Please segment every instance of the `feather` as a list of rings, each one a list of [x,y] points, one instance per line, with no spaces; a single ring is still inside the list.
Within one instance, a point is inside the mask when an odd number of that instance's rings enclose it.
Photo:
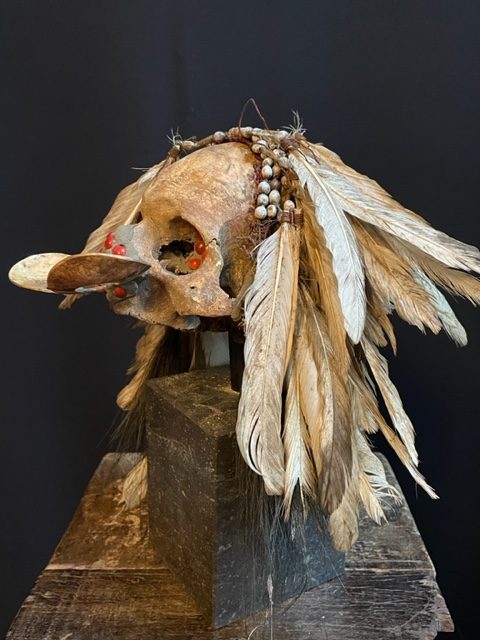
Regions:
[[[306,320],[304,331],[298,342],[298,349],[303,354],[299,357],[303,366],[299,367],[300,383],[300,405],[310,436],[310,441],[318,479],[319,496],[321,508],[327,513],[331,513],[341,501],[350,477],[352,466],[352,432],[350,399],[346,383],[347,379],[337,366],[335,354],[330,345],[323,320],[308,294],[303,289],[302,296]]]
[[[329,528],[333,543],[336,549],[340,551],[348,551],[353,545],[358,537],[358,519],[359,497],[359,481],[360,471],[357,458],[355,456],[351,477],[343,497],[339,505],[331,514],[329,518]]]
[[[164,164],[163,160],[162,162],[152,167],[141,176],[140,179],[121,190],[117,196],[111,208],[99,227],[90,234],[81,253],[92,253],[100,252],[103,248],[105,239],[108,233],[116,230],[119,226],[124,225],[131,224],[135,219],[138,214],[144,192],[151,182],[158,174]],[[68,309],[81,296],[77,294],[68,294],[64,299],[60,305],[60,309]]]
[[[157,352],[165,338],[168,328],[163,325],[148,325],[143,336],[138,341],[136,350],[135,361],[127,372],[135,374],[128,384],[120,391],[117,397],[117,404],[122,410],[127,411],[132,409],[138,401],[140,392],[144,384],[150,377],[153,368],[155,364]]]
[[[389,245],[379,236],[374,228],[355,222],[353,226],[362,252],[367,278],[376,294],[380,297],[385,308],[393,307],[402,319],[424,331],[426,326],[435,334],[439,332],[441,328],[436,309],[428,293],[416,280],[412,272],[410,265],[402,256],[395,253]]]
[[[411,459],[415,465],[418,465],[418,456],[415,447],[414,441],[415,435],[413,426],[405,411],[397,390],[390,379],[388,373],[388,365],[386,359],[381,355],[376,347],[365,338],[362,342],[362,347],[373,375],[380,390],[389,414],[397,432],[404,443]]]
[[[366,176],[358,173],[343,163],[339,156],[321,145],[309,145],[309,149],[317,159],[318,163],[317,173],[326,184],[342,208],[351,215],[371,224],[396,237],[414,246],[448,266],[469,271],[480,272],[480,252],[477,248],[463,243],[433,228],[421,217],[399,204],[377,183]]]
[[[447,267],[442,263],[420,250],[410,246],[406,243],[396,238],[387,237],[387,234],[384,234],[387,240],[395,251],[407,258],[412,265],[422,271],[435,283],[454,296],[460,296],[468,300],[475,305],[480,304],[480,279],[470,274]]]
[[[300,381],[297,369],[297,354],[295,346],[287,373],[287,390],[285,404],[284,433],[285,461],[285,482],[283,503],[286,520],[289,518],[295,487],[299,486],[302,504],[305,504],[305,497],[315,497],[316,487],[316,476],[313,461],[311,456],[310,437],[299,405]]]
[[[395,355],[397,351],[397,344],[393,326],[388,316],[391,311],[390,305],[383,304],[380,299],[367,281],[367,311],[365,331],[365,335],[378,346],[383,347],[387,345],[387,340],[389,341]]]
[[[245,297],[245,365],[238,411],[237,438],[241,453],[248,465],[263,478],[267,494],[282,495],[284,488],[284,449],[281,436],[282,392],[287,365],[289,361],[295,316],[299,261],[299,231],[288,223],[284,223],[261,244],[258,252],[255,278]]]
[[[146,497],[148,488],[147,473],[148,469],[147,462],[147,456],[142,456],[141,460],[129,471],[123,483],[121,502],[123,502],[128,510],[130,510],[138,506]]]
[[[327,247],[332,255],[332,262],[338,285],[338,292],[347,332],[353,342],[358,343],[362,335],[365,321],[366,306],[363,268],[355,237],[349,221],[343,212],[341,204],[317,171],[318,164],[309,159],[299,151],[292,151],[289,156],[292,167],[298,177],[303,188],[307,190],[314,204],[316,217],[324,232]]]
[[[332,348],[336,355],[336,362],[343,375],[346,376],[350,365],[350,356],[347,346],[347,337],[338,292],[336,279],[332,266],[332,257],[326,246],[323,232],[315,216],[315,210],[312,202],[302,194],[300,201],[304,217],[304,244],[302,248],[302,272],[310,294],[315,305],[321,310],[325,317],[326,329]]]
[[[412,459],[409,452],[399,437],[394,431],[386,422],[380,412],[378,406],[373,390],[368,381],[368,375],[362,366],[362,374],[358,373],[358,365],[352,369],[352,379],[353,385],[360,398],[356,404],[359,408],[359,412],[357,416],[358,424],[363,432],[370,433],[375,433],[379,429],[402,463],[416,482],[423,488],[430,497],[434,498],[438,497],[434,490],[427,484],[424,478],[417,468],[416,463]]]
[[[459,321],[445,297],[425,274],[419,268],[415,268],[414,277],[418,284],[423,287],[435,306],[440,321],[445,331],[455,342],[458,346],[465,346],[468,342],[466,331]]]
[[[359,455],[359,463],[361,470],[360,477],[359,492],[360,498],[363,503],[368,514],[373,520],[379,524],[386,520],[382,505],[382,500],[388,499],[398,503],[401,501],[400,495],[396,488],[390,485],[386,477],[384,468],[382,463],[370,448],[368,441],[360,431],[356,431],[356,436]]]

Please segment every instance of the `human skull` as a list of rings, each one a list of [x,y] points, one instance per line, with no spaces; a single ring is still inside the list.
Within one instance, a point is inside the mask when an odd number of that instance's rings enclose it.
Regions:
[[[192,329],[199,325],[200,319],[230,316],[246,275],[252,265],[252,242],[251,237],[252,213],[258,179],[257,160],[247,145],[237,142],[204,147],[165,167],[150,179],[137,184],[141,200],[131,219],[127,219],[108,235],[101,251],[66,256],[62,254],[42,254],[30,257],[16,264],[10,272],[10,277],[15,284],[29,288],[58,293],[87,293],[98,291],[105,293],[116,313],[132,316],[148,323],[163,324],[181,329]]]

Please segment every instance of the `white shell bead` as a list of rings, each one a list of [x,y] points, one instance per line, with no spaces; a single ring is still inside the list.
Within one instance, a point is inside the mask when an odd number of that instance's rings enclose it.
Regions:
[[[225,139],[225,132],[221,131],[218,131],[213,134],[213,139],[215,143],[220,143],[224,141]]]
[[[251,131],[256,135],[261,135],[263,132],[264,131],[260,128],[256,127]]]
[[[186,140],[181,143],[181,147],[186,151],[191,150],[196,146],[195,142],[194,142],[190,140]]]
[[[247,127],[241,127],[241,133],[244,137],[248,138],[251,137],[253,129],[249,126],[245,126]]]
[[[262,168],[261,173],[262,177],[266,178],[268,179],[272,177],[273,173],[272,167],[268,165],[264,165]]]
[[[280,180],[279,180],[275,178],[271,180],[270,179],[270,183],[271,189],[276,189],[278,190],[280,188],[281,184]]]
[[[260,144],[258,142],[253,144],[252,143],[251,149],[254,154],[260,154],[264,147],[264,146]]]
[[[285,200],[283,204],[283,209],[286,211],[290,211],[294,209],[295,207],[295,203],[291,200]]]
[[[269,194],[271,189],[270,184],[266,180],[262,181],[258,184],[258,192],[261,193]]]
[[[281,168],[286,169],[290,168],[290,163],[289,159],[285,156],[280,158],[279,158],[278,162]]]
[[[279,203],[281,198],[280,193],[278,190],[272,190],[269,195],[269,200],[271,204],[277,204]]]
[[[273,161],[272,158],[268,157],[267,157],[263,159],[262,164],[265,165],[271,166],[273,165]]]
[[[257,205],[268,205],[270,201],[268,195],[264,193],[262,193],[257,196]]]
[[[270,204],[267,208],[267,214],[269,218],[274,218],[277,216],[278,210],[277,206],[274,204]]]
[[[267,216],[267,210],[265,206],[257,206],[255,209],[254,214],[257,219],[265,219]]]

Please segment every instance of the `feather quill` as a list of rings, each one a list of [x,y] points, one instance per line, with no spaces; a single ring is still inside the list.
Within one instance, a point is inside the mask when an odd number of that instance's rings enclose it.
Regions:
[[[318,172],[318,164],[312,161],[299,151],[292,151],[289,156],[292,167],[298,177],[303,188],[307,190],[314,204],[316,217],[324,232],[327,247],[331,253],[333,268],[337,279],[339,296],[347,332],[353,342],[358,343],[362,335],[365,321],[366,306],[363,268],[355,236],[349,221],[343,212],[340,202]]]
[[[289,361],[295,316],[299,261],[299,231],[289,223],[284,223],[261,244],[257,256],[257,266],[254,280],[245,297],[245,365],[238,411],[237,438],[240,450],[248,465],[263,478],[267,494],[282,495],[285,483],[284,472],[284,448],[281,435],[282,425],[282,391],[287,366]]]

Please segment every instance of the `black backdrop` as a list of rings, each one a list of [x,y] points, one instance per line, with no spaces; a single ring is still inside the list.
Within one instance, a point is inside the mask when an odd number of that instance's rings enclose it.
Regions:
[[[2,117],[1,176],[3,180],[1,250],[2,322],[1,483],[1,624],[6,627],[65,528],[91,474],[109,444],[108,433],[115,416],[114,397],[120,387],[137,338],[125,319],[112,315],[100,295],[78,304],[70,313],[56,311],[57,298],[16,289],[5,281],[8,267],[22,256],[44,250],[75,252],[103,216],[117,191],[138,174],[129,167],[151,165],[166,154],[169,129],[178,125],[183,136],[203,135],[236,124],[244,100],[254,95],[271,127],[290,124],[292,107],[301,111],[309,137],[337,150],[349,164],[374,177],[404,203],[425,215],[434,225],[463,240],[478,244],[478,166],[480,94],[480,6],[475,2],[431,0],[306,2],[132,1],[111,0],[68,2],[14,0],[2,3]],[[443,336],[424,335],[397,322],[400,348],[391,371],[417,428],[423,470],[443,499],[429,500],[396,465],[402,485],[438,570],[439,581],[457,624],[457,638],[475,638],[479,561],[478,528],[479,515],[478,348],[480,337],[478,315],[464,302],[455,307],[470,334],[470,346],[460,351]],[[251,112],[248,123],[259,124]]]

